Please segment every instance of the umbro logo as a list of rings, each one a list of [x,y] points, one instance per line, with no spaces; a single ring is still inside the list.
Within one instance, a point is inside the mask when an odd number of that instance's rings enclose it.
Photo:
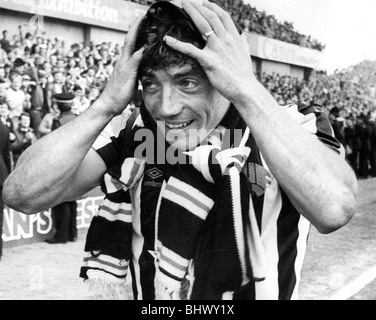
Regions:
[[[163,176],[163,175],[162,171],[154,167],[150,169],[145,172],[150,178],[154,180],[155,179],[159,178],[159,177]]]

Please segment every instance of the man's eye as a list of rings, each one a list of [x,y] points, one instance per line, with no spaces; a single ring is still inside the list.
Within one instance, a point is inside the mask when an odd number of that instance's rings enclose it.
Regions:
[[[185,79],[181,81],[180,84],[184,89],[193,90],[191,89],[195,89],[199,86],[198,85],[197,81],[190,79]]]
[[[153,91],[157,89],[157,84],[152,81],[145,81],[142,83],[143,89],[143,90],[148,91]]]

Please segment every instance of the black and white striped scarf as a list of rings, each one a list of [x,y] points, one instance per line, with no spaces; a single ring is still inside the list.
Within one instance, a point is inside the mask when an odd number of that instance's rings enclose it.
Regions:
[[[246,163],[251,150],[252,137],[233,107],[229,112],[231,120],[226,125],[227,130],[223,131],[221,126],[208,137],[205,145],[200,145],[193,151],[186,153],[187,164],[164,165],[152,164],[167,177],[161,189],[156,210],[156,236],[154,256],[156,261],[155,290],[155,299],[219,299],[231,297],[243,288],[247,288],[247,297],[254,295],[254,281],[262,280],[265,273],[262,243],[253,205],[252,196],[252,187],[242,169]],[[106,195],[97,215],[93,219],[88,231],[85,249],[86,254],[80,276],[110,288],[116,295],[124,297],[125,283],[132,252],[132,189],[136,187],[144,173],[147,165],[146,160],[127,156],[122,164],[108,170],[103,179],[102,188]],[[145,110],[141,106],[142,122],[133,128],[129,142],[137,130],[144,127],[151,128],[155,134],[156,129]],[[243,133],[241,142],[226,149],[222,149],[224,139],[233,139],[233,128],[241,128]]]

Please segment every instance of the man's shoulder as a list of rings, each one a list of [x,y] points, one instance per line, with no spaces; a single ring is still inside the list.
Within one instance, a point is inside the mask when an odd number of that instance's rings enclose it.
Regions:
[[[119,136],[120,132],[124,130],[128,127],[134,125],[128,122],[134,122],[138,114],[138,109],[131,107],[127,107],[121,114],[112,119],[112,120],[109,125],[112,133],[115,136]]]
[[[138,110],[134,111],[135,109],[131,107],[127,107],[122,113],[114,118],[110,122],[101,133],[93,145],[94,149],[97,150],[102,148],[107,145],[112,144],[118,144],[117,141],[121,146],[125,142],[125,138],[127,134],[133,126],[136,120],[138,114]]]

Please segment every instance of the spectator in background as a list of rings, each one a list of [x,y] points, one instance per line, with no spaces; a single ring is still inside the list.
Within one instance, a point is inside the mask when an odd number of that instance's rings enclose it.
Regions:
[[[7,103],[9,107],[10,113],[10,118],[15,118],[17,119],[25,110],[24,111],[24,106],[26,101],[26,97],[25,92],[21,89],[23,80],[21,75],[17,73],[15,73],[10,77],[11,83],[10,87],[11,88],[7,89],[6,96]],[[17,127],[16,122],[15,125]]]
[[[34,36],[29,32],[27,32],[24,39],[21,38],[21,42],[22,40],[26,50],[27,47],[30,51],[33,44],[33,42]],[[21,32],[23,31],[21,30],[20,30]],[[37,28],[36,31],[37,33]]]
[[[13,142],[16,138],[15,134],[14,133],[14,125],[12,120],[9,116],[10,112],[9,113],[9,108],[6,102],[5,98],[0,97],[0,121],[9,128],[9,138],[10,142]]]
[[[355,144],[354,142],[355,138],[354,126],[354,122],[352,118],[348,118],[345,120],[344,131],[344,137],[345,145],[344,145],[346,152],[346,158],[355,172],[357,171],[356,167],[357,167],[356,163],[356,159]]]
[[[51,109],[52,105],[53,96],[57,94],[69,92],[69,88],[66,82],[65,76],[62,70],[57,70],[53,72],[53,82],[49,82],[48,84],[47,91],[47,100],[49,104],[49,109],[50,107]]]
[[[8,80],[6,76],[6,74],[5,70],[4,65],[0,65],[0,81],[4,81],[4,82]]]
[[[8,32],[7,30],[3,30],[2,33],[2,39],[0,41],[1,48],[8,54],[12,51],[12,47],[10,41],[8,39]]]
[[[3,214],[4,206],[2,190],[3,189],[3,185],[10,172],[12,167],[10,146],[9,135],[9,128],[0,121],[0,261],[2,256],[2,242],[3,220]]]
[[[33,143],[35,143],[37,139],[34,133],[34,131],[30,126],[30,115],[27,113],[22,113],[19,118],[19,124],[18,128],[13,131],[16,137],[15,141],[12,142],[10,146],[13,155],[14,165],[18,164],[17,163],[18,159],[25,149],[29,147]]]
[[[371,133],[368,126],[368,121],[367,117],[363,113],[362,115],[358,117],[358,122],[360,125],[362,129],[359,135],[360,142],[359,159],[359,168],[358,175],[360,179],[364,179],[368,178],[369,172],[369,157],[371,148],[370,143]]]
[[[340,114],[339,109],[338,107],[334,107],[330,110],[329,115],[329,119],[332,125],[334,132],[335,136],[338,140],[343,146],[345,145],[345,141],[343,124],[342,118],[340,118]]]
[[[86,82],[85,81],[85,86],[86,88],[90,88],[91,86],[95,84],[96,77],[95,79],[95,77],[98,71],[98,67],[96,65],[94,66],[90,66],[82,75]]]
[[[6,99],[6,97],[7,91],[10,85],[10,81],[6,81],[9,79],[0,79],[0,100],[1,98]]]
[[[18,40],[18,37],[17,37],[12,46],[12,51],[16,58],[21,58],[23,56],[24,50],[22,49],[22,45],[20,40]],[[15,38],[15,37],[16,36],[12,37]]]
[[[73,103],[72,109],[73,109],[75,114],[78,115],[83,112],[90,106],[90,102],[88,98],[86,98],[85,94],[85,90],[82,89],[82,87],[76,84],[73,88],[73,92],[75,96]]]
[[[40,136],[38,129],[41,122],[43,118],[49,111],[49,107],[47,99],[47,88],[48,90],[47,82],[48,82],[47,78],[47,74],[42,69],[38,73],[38,80],[31,96],[31,107],[29,111],[30,116],[31,120],[31,125],[38,139]]]
[[[0,44],[0,65],[2,66],[6,64],[9,64],[10,66],[11,63],[8,58],[8,55],[7,54]]]
[[[13,69],[11,70],[10,77],[13,73],[17,73],[21,75],[22,77],[25,73],[25,66],[26,62],[21,58],[17,58],[13,63]]]
[[[41,69],[46,73],[46,77],[48,82],[53,82],[54,80],[54,76],[52,74],[52,66],[54,66],[53,64],[48,61],[44,61]]]
[[[89,91],[88,94],[88,100],[90,101],[90,105],[94,103],[96,101],[100,94],[100,89],[96,86],[91,86],[88,91]]]

